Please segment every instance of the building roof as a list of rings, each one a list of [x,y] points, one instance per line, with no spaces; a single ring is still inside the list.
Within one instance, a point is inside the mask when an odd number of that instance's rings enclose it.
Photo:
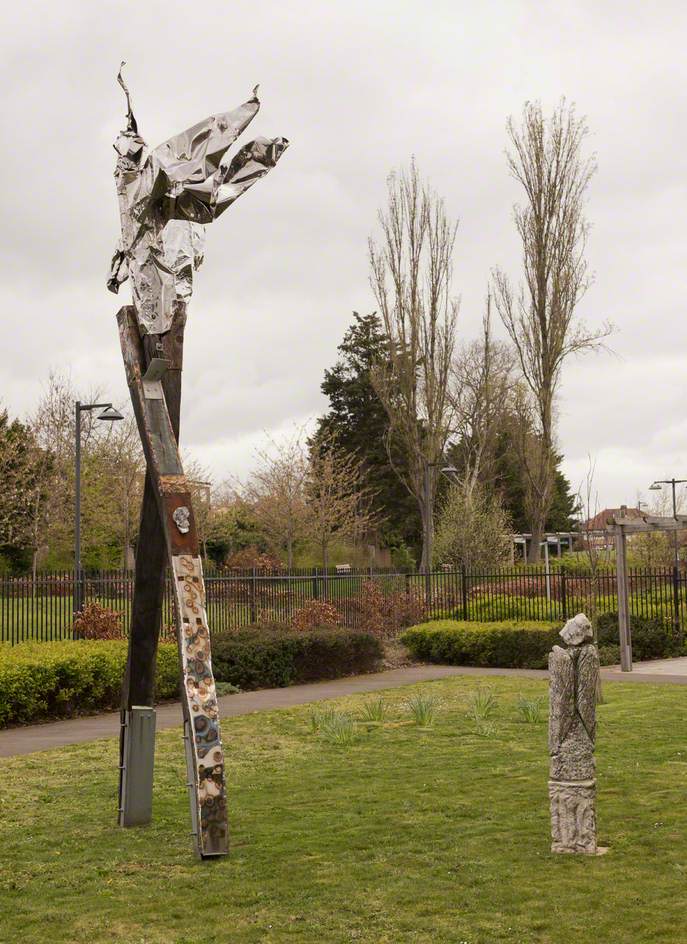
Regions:
[[[609,518],[623,514],[626,518],[633,519],[638,519],[643,517],[646,513],[637,508],[625,507],[619,508],[607,508],[599,512],[593,517],[581,523],[581,531],[602,531],[606,529]]]

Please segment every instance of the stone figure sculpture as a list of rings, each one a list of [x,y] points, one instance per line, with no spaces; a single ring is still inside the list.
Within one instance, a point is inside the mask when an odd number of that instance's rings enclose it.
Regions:
[[[596,776],[595,769],[596,701],[599,672],[599,659],[597,649],[592,643],[593,636],[591,624],[584,614],[579,614],[567,622],[560,635],[568,648],[555,646],[549,656],[550,693],[549,743],[550,765],[549,793],[551,813],[552,852],[597,853],[596,820]]]
[[[155,665],[166,571],[171,571],[179,652],[189,795],[196,852],[203,858],[227,854],[228,838],[224,765],[205,599],[205,589],[191,494],[178,451],[183,343],[187,304],[191,295],[193,272],[202,262],[205,228],[276,164],[289,143],[283,138],[256,138],[230,157],[227,151],[258,112],[257,86],[252,97],[236,110],[209,117],[149,152],[140,134],[120,68],[118,79],[127,97],[127,126],[116,139],[116,182],[122,229],[106,284],[114,293],[129,278],[134,303],[118,312],[119,333],[129,388],[147,463],[139,536],[127,666],[123,687],[120,756],[119,821],[124,827],[149,822],[152,812]]]

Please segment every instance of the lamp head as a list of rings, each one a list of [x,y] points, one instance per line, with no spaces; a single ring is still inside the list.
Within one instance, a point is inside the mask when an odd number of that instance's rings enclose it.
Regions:
[[[97,419],[111,422],[123,420],[124,416],[111,405],[108,405],[97,417]]]

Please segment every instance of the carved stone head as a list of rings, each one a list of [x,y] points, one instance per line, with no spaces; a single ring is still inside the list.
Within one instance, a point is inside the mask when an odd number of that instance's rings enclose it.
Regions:
[[[570,646],[578,646],[593,639],[593,633],[591,624],[589,620],[583,613],[579,613],[567,622],[559,634],[566,644]]]
[[[184,506],[179,506],[173,513],[172,517],[180,533],[185,534],[190,531],[190,512],[188,507]]]

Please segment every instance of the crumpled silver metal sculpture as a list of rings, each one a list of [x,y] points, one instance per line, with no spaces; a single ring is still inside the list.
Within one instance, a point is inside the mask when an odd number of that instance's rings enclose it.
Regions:
[[[150,152],[139,133],[130,98],[120,67],[118,80],[126,95],[128,110],[127,128],[119,134],[114,146],[118,154],[115,175],[120,210],[122,234],[113,257],[107,284],[112,292],[117,293],[120,285],[129,277],[141,334],[162,334],[170,329],[174,300],[187,300],[191,297],[193,272],[203,261],[205,228],[275,165],[288,145],[286,138],[255,138],[229,158],[228,150],[259,111],[256,85],[252,97],[235,110],[211,116],[165,142]]]

